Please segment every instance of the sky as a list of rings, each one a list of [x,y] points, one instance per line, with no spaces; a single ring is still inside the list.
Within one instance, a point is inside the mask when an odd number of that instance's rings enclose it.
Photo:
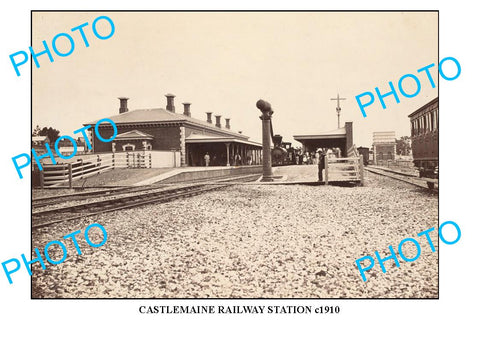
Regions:
[[[85,123],[118,114],[119,96],[129,97],[128,108],[135,109],[166,107],[166,93],[175,93],[176,113],[183,112],[182,102],[191,102],[192,117],[206,120],[205,112],[210,111],[225,118],[231,118],[232,129],[241,131],[255,141],[261,141],[260,111],[254,105],[259,98],[269,101],[274,109],[273,121],[274,133],[284,135],[284,141],[293,141],[293,135],[323,133],[337,128],[336,101],[330,100],[338,94],[347,100],[341,101],[341,126],[347,121],[353,121],[354,143],[358,146],[371,146],[373,131],[395,131],[397,137],[410,135],[408,115],[437,96],[438,87],[432,88],[424,73],[417,73],[418,69],[433,63],[432,74],[437,85],[438,43],[438,16],[436,12],[101,12],[35,12],[32,24],[32,48],[41,52],[43,39],[51,46],[52,39],[58,33],[69,32],[76,44],[73,53],[66,57],[55,56],[52,64],[46,55],[39,56],[40,69],[33,66],[32,107],[32,125],[51,126],[60,130],[62,135],[71,135]],[[398,80],[407,73],[418,75],[422,86],[418,95],[408,99],[399,93],[400,104],[391,96],[385,98],[387,109],[382,109],[378,98],[366,109],[367,117],[363,117],[354,96],[379,88],[382,94],[389,92],[388,82],[392,81],[398,91]],[[92,23],[99,15],[106,15],[114,22],[115,32],[111,38],[104,40],[96,38],[92,31]],[[90,47],[85,46],[78,32],[70,32],[72,28],[88,21],[84,30]],[[101,20],[96,27],[102,36],[109,33],[109,24]],[[70,49],[66,39],[59,38],[56,45],[61,52]],[[410,79],[403,83],[406,92],[415,93],[414,82]]]

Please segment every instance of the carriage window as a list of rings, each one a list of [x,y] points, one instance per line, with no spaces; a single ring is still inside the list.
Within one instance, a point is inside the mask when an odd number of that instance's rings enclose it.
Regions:
[[[415,135],[414,126],[414,121],[411,121],[411,135],[414,136]]]

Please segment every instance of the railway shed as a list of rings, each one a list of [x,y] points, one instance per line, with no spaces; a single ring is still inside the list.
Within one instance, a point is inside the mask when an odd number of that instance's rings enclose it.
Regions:
[[[174,162],[175,166],[205,166],[204,156],[208,152],[210,159],[210,165],[224,166],[237,165],[257,165],[261,163],[261,156],[262,144],[251,141],[241,131],[235,132],[231,129],[229,118],[225,118],[225,126],[221,122],[221,115],[215,115],[215,124],[212,120],[212,112],[206,112],[206,121],[192,117],[190,109],[191,103],[183,103],[184,109],[183,113],[175,113],[174,94],[166,94],[167,102],[166,108],[138,109],[130,111],[127,106],[129,98],[121,97],[120,102],[119,114],[107,118],[114,122],[118,130],[117,136],[113,142],[103,142],[99,140],[95,133],[91,133],[92,137],[93,152],[97,154],[104,153],[148,151],[152,156],[152,164],[166,165],[159,161],[155,161],[155,157],[180,159]],[[105,138],[113,135],[113,126],[107,121],[99,124],[99,133]],[[90,132],[98,121],[85,123],[84,126],[91,125]],[[165,153],[171,154],[171,157]]]
[[[309,152],[315,152],[319,148],[333,148],[337,147],[341,149],[342,157],[346,157],[349,149],[353,147],[353,122],[345,122],[345,126],[341,128],[331,131],[315,134],[293,135],[294,139],[302,144],[304,151]]]

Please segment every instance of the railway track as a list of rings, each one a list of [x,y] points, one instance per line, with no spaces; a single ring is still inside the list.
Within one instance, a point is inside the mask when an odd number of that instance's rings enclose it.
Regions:
[[[121,194],[128,193],[140,192],[145,190],[145,187],[120,187],[118,188],[114,188],[104,189],[92,191],[87,191],[70,194],[59,196],[50,196],[34,199],[32,201],[32,209],[62,203],[69,201],[76,201],[90,198],[103,197]]]
[[[410,174],[402,174],[398,172],[390,170],[377,168],[370,166],[366,166],[364,170],[380,175],[394,179],[405,182],[418,187],[431,190],[429,187],[428,182],[432,183],[436,183],[438,185],[438,180],[420,178],[414,175]],[[433,190],[438,191],[438,186]]]
[[[112,195],[121,193],[129,195],[104,199],[99,201],[79,203],[32,212],[32,228],[37,228],[49,226],[53,224],[108,212],[136,207],[148,204],[169,202],[173,200],[201,194],[213,190],[217,190],[234,184],[240,181],[252,181],[257,179],[261,175],[248,175],[246,176],[240,176],[215,182],[195,184],[182,186],[169,189],[161,188],[146,187],[129,192],[118,190],[113,191]],[[102,193],[95,191],[92,197],[97,197]],[[86,192],[82,199],[89,198]],[[103,193],[106,195],[111,192],[107,190]],[[43,208],[46,206],[45,202],[41,202]],[[56,198],[53,203],[56,204]]]

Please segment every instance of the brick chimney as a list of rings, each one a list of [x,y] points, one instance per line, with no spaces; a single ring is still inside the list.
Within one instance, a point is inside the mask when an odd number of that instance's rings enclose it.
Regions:
[[[207,121],[208,123],[212,123],[212,112],[206,112],[207,116]]]
[[[183,103],[184,107],[184,112],[182,113],[186,116],[191,117],[190,107],[191,103]]]
[[[175,112],[174,99],[175,95],[171,94],[167,94],[165,95],[167,98],[167,104],[166,108],[168,111]]]
[[[123,97],[119,97],[120,103],[119,113],[121,114],[128,111],[127,102],[129,98]]]
[[[215,115],[216,121],[216,122],[215,126],[219,128],[221,128],[221,123],[220,118],[221,120],[221,115]]]
[[[226,123],[225,127],[228,129],[230,129],[230,118],[225,118]]]

